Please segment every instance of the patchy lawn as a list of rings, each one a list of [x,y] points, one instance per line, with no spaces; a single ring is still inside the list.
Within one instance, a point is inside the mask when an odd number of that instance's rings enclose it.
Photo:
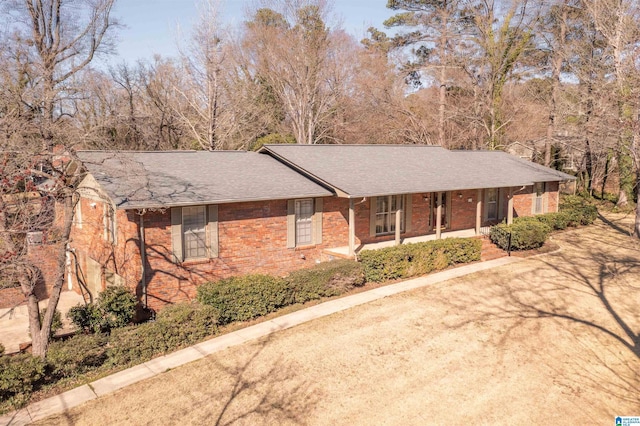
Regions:
[[[44,424],[341,424],[507,423],[522,424],[610,424],[616,415],[640,415],[640,315],[640,244],[625,234],[633,217],[607,214],[607,224],[599,220],[594,226],[553,235],[553,242],[561,248],[558,252],[525,259],[521,262],[380,300],[278,333],[266,339],[233,348],[137,384],[39,423]]]

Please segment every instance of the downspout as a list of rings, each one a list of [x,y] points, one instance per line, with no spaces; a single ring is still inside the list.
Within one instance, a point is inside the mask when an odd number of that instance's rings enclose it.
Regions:
[[[145,236],[144,219],[144,215],[146,212],[146,208],[138,212],[140,218],[139,225],[140,251],[141,263],[141,276],[144,308],[147,309],[148,307],[147,280],[146,279],[146,247]]]
[[[512,191],[512,195],[522,191],[528,186],[524,185],[518,190],[513,192]]]

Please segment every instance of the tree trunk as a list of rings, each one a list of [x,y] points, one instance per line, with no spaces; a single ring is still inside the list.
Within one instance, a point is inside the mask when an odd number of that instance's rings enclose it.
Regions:
[[[636,196],[637,194],[636,212],[635,220],[634,235],[635,237],[640,238],[640,173],[637,174],[636,183]]]
[[[633,177],[633,170],[632,159],[630,155],[631,144],[629,135],[623,132],[617,152],[617,161],[620,186],[619,195],[617,203],[617,206],[622,207],[627,206],[629,198],[632,198],[634,178]]]
[[[446,60],[446,48],[447,36],[446,32],[447,26],[447,14],[446,10],[442,13],[441,24],[441,33],[439,43],[440,69],[439,104],[438,131],[438,140],[440,146],[445,147],[445,117],[446,95],[446,81],[447,77]]]
[[[35,289],[36,281],[30,287],[31,292],[28,296],[28,300],[27,304],[29,321],[29,328],[31,336],[32,355],[40,357],[44,359],[48,350],[49,342],[49,333],[47,333],[44,339],[41,331],[45,328],[40,320],[39,307],[38,299],[35,293]],[[52,324],[49,324],[49,332]]]
[[[558,44],[553,52],[552,67],[552,87],[551,100],[545,145],[544,162],[544,166],[551,167],[551,152],[552,142],[554,137],[556,124],[558,99],[561,87],[560,77],[563,61],[563,53],[561,48],[565,43],[567,28],[566,24],[568,17],[568,8],[563,3],[562,13],[559,22]]]
[[[55,281],[50,294],[47,308],[40,324],[38,305],[37,299],[34,290],[29,296],[28,306],[30,323],[30,328],[32,339],[32,354],[45,359],[49,345],[52,324],[64,283],[64,274],[66,263],[66,252],[72,225],[74,205],[73,204],[73,194],[71,190],[68,190],[63,199],[64,205],[64,219],[61,240],[56,262],[57,270]],[[35,284],[32,288],[35,290]]]
[[[585,157],[585,164],[586,173],[585,184],[585,189],[591,196],[592,192],[593,170],[593,161],[590,141],[587,138],[586,142]]]

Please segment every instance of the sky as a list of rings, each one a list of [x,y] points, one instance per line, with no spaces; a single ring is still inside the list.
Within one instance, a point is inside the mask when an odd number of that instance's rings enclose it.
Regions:
[[[125,27],[119,29],[116,56],[108,57],[109,62],[120,62],[124,61],[132,63],[140,59],[151,59],[155,53],[165,56],[173,56],[177,54],[178,37],[185,38],[189,37],[191,27],[197,16],[196,0],[117,0],[113,13]],[[371,26],[383,29],[382,22],[394,13],[385,7],[387,0],[334,0],[333,12],[342,23],[343,28],[359,41],[365,36],[367,28]],[[250,4],[255,4],[250,0],[223,0],[221,19],[226,25],[237,26],[245,20],[245,11]]]

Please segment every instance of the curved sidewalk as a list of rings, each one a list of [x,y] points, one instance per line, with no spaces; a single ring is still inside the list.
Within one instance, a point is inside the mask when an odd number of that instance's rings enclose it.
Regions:
[[[20,410],[0,417],[0,425],[24,425],[67,410],[137,382],[160,374],[166,371],[199,359],[228,348],[322,317],[392,295],[493,268],[524,260],[523,258],[504,257],[499,259],[471,264],[385,286],[329,301],[244,328],[206,341],[184,349],[154,359],[63,393],[32,404]]]

